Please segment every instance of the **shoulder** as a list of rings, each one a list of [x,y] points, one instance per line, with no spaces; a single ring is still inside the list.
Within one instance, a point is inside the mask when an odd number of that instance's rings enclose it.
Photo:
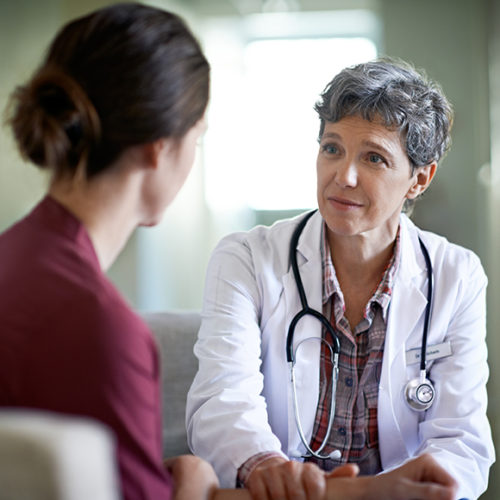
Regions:
[[[246,232],[236,232],[225,237],[220,241],[215,250],[213,255],[217,258],[224,256],[232,255],[237,258],[243,259],[253,263],[257,267],[273,263],[278,266],[281,270],[288,269],[289,259],[290,244],[293,233],[305,215],[301,214],[295,217],[279,220],[270,226],[259,225]],[[319,232],[322,219],[318,211],[312,218],[304,232],[309,231]]]
[[[486,277],[479,257],[471,250],[449,241],[446,237],[432,232],[420,229],[410,220],[404,215],[401,220],[408,231],[414,247],[417,248],[419,237],[426,247],[429,253],[434,271],[437,273],[445,275],[453,275],[458,279],[464,280],[476,278],[486,282]]]
[[[232,233],[221,239],[218,247],[224,247],[232,245],[244,245],[250,248],[255,247],[276,245],[283,241],[283,238],[291,234],[300,221],[300,216],[297,217],[279,220],[268,226],[262,225],[258,225],[247,231],[241,231]]]

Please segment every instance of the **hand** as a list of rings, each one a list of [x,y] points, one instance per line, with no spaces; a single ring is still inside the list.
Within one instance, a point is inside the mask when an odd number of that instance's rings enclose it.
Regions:
[[[212,467],[205,461],[198,457],[190,455],[183,455],[177,457],[169,458],[164,460],[164,466],[171,474],[174,484],[174,500],[190,500],[194,499],[207,500],[213,497],[219,485],[218,480]]]
[[[338,477],[332,477],[328,480],[327,489],[327,499],[332,500],[340,499],[377,500],[381,498],[385,500],[453,500],[456,494],[457,486],[456,481],[429,455],[425,454],[408,462],[395,470],[375,476],[366,476],[358,478]]]
[[[428,454],[424,454],[408,462],[402,466],[384,475],[389,476],[394,483],[394,489],[399,486],[398,495],[390,498],[408,498],[408,487],[412,493],[411,498],[430,500],[454,500],[458,485],[451,475],[441,467],[433,457]],[[384,474],[377,477],[383,478]]]
[[[359,468],[357,464],[345,464],[340,466],[339,466],[330,472],[326,473],[327,478],[350,477],[352,478],[357,476],[359,473]]]
[[[326,477],[354,477],[358,472],[357,466],[347,465],[339,468],[327,475],[314,464],[287,460],[280,457],[272,457],[258,465],[251,473],[246,482],[246,486],[254,500],[279,500],[283,499],[304,500],[321,500],[326,499]]]

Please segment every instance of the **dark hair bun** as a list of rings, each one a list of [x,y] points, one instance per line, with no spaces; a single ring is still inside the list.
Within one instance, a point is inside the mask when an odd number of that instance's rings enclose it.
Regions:
[[[57,67],[45,66],[24,86],[17,88],[11,98],[12,112],[9,119],[21,154],[43,168],[50,168],[59,172],[76,169],[82,159],[86,158],[92,146],[98,142],[100,134],[100,123],[96,110],[79,84]]]
[[[209,65],[198,43],[182,19],[172,13],[137,3],[117,3],[74,20],[63,27],[50,46],[45,60],[33,77],[25,86],[16,90],[11,101],[13,112],[9,120],[22,155],[42,167],[53,168],[55,176],[74,173],[77,166],[84,165],[85,178],[91,178],[110,167],[127,148],[165,138],[179,141],[203,115],[207,106],[209,91]]]

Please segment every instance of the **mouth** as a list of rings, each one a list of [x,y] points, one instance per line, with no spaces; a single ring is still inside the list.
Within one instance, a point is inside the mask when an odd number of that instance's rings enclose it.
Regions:
[[[340,197],[330,196],[332,197],[328,197],[328,202],[336,208],[342,210],[349,210],[358,208],[362,207],[362,204],[357,202],[353,200],[345,199]]]

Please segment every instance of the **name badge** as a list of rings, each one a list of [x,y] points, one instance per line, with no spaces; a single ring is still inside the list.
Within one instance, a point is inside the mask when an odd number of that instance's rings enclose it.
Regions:
[[[426,361],[443,358],[452,355],[451,342],[449,341],[443,343],[434,345],[427,346],[426,355]],[[414,364],[420,362],[421,354],[421,348],[417,348],[406,351],[406,365]]]

